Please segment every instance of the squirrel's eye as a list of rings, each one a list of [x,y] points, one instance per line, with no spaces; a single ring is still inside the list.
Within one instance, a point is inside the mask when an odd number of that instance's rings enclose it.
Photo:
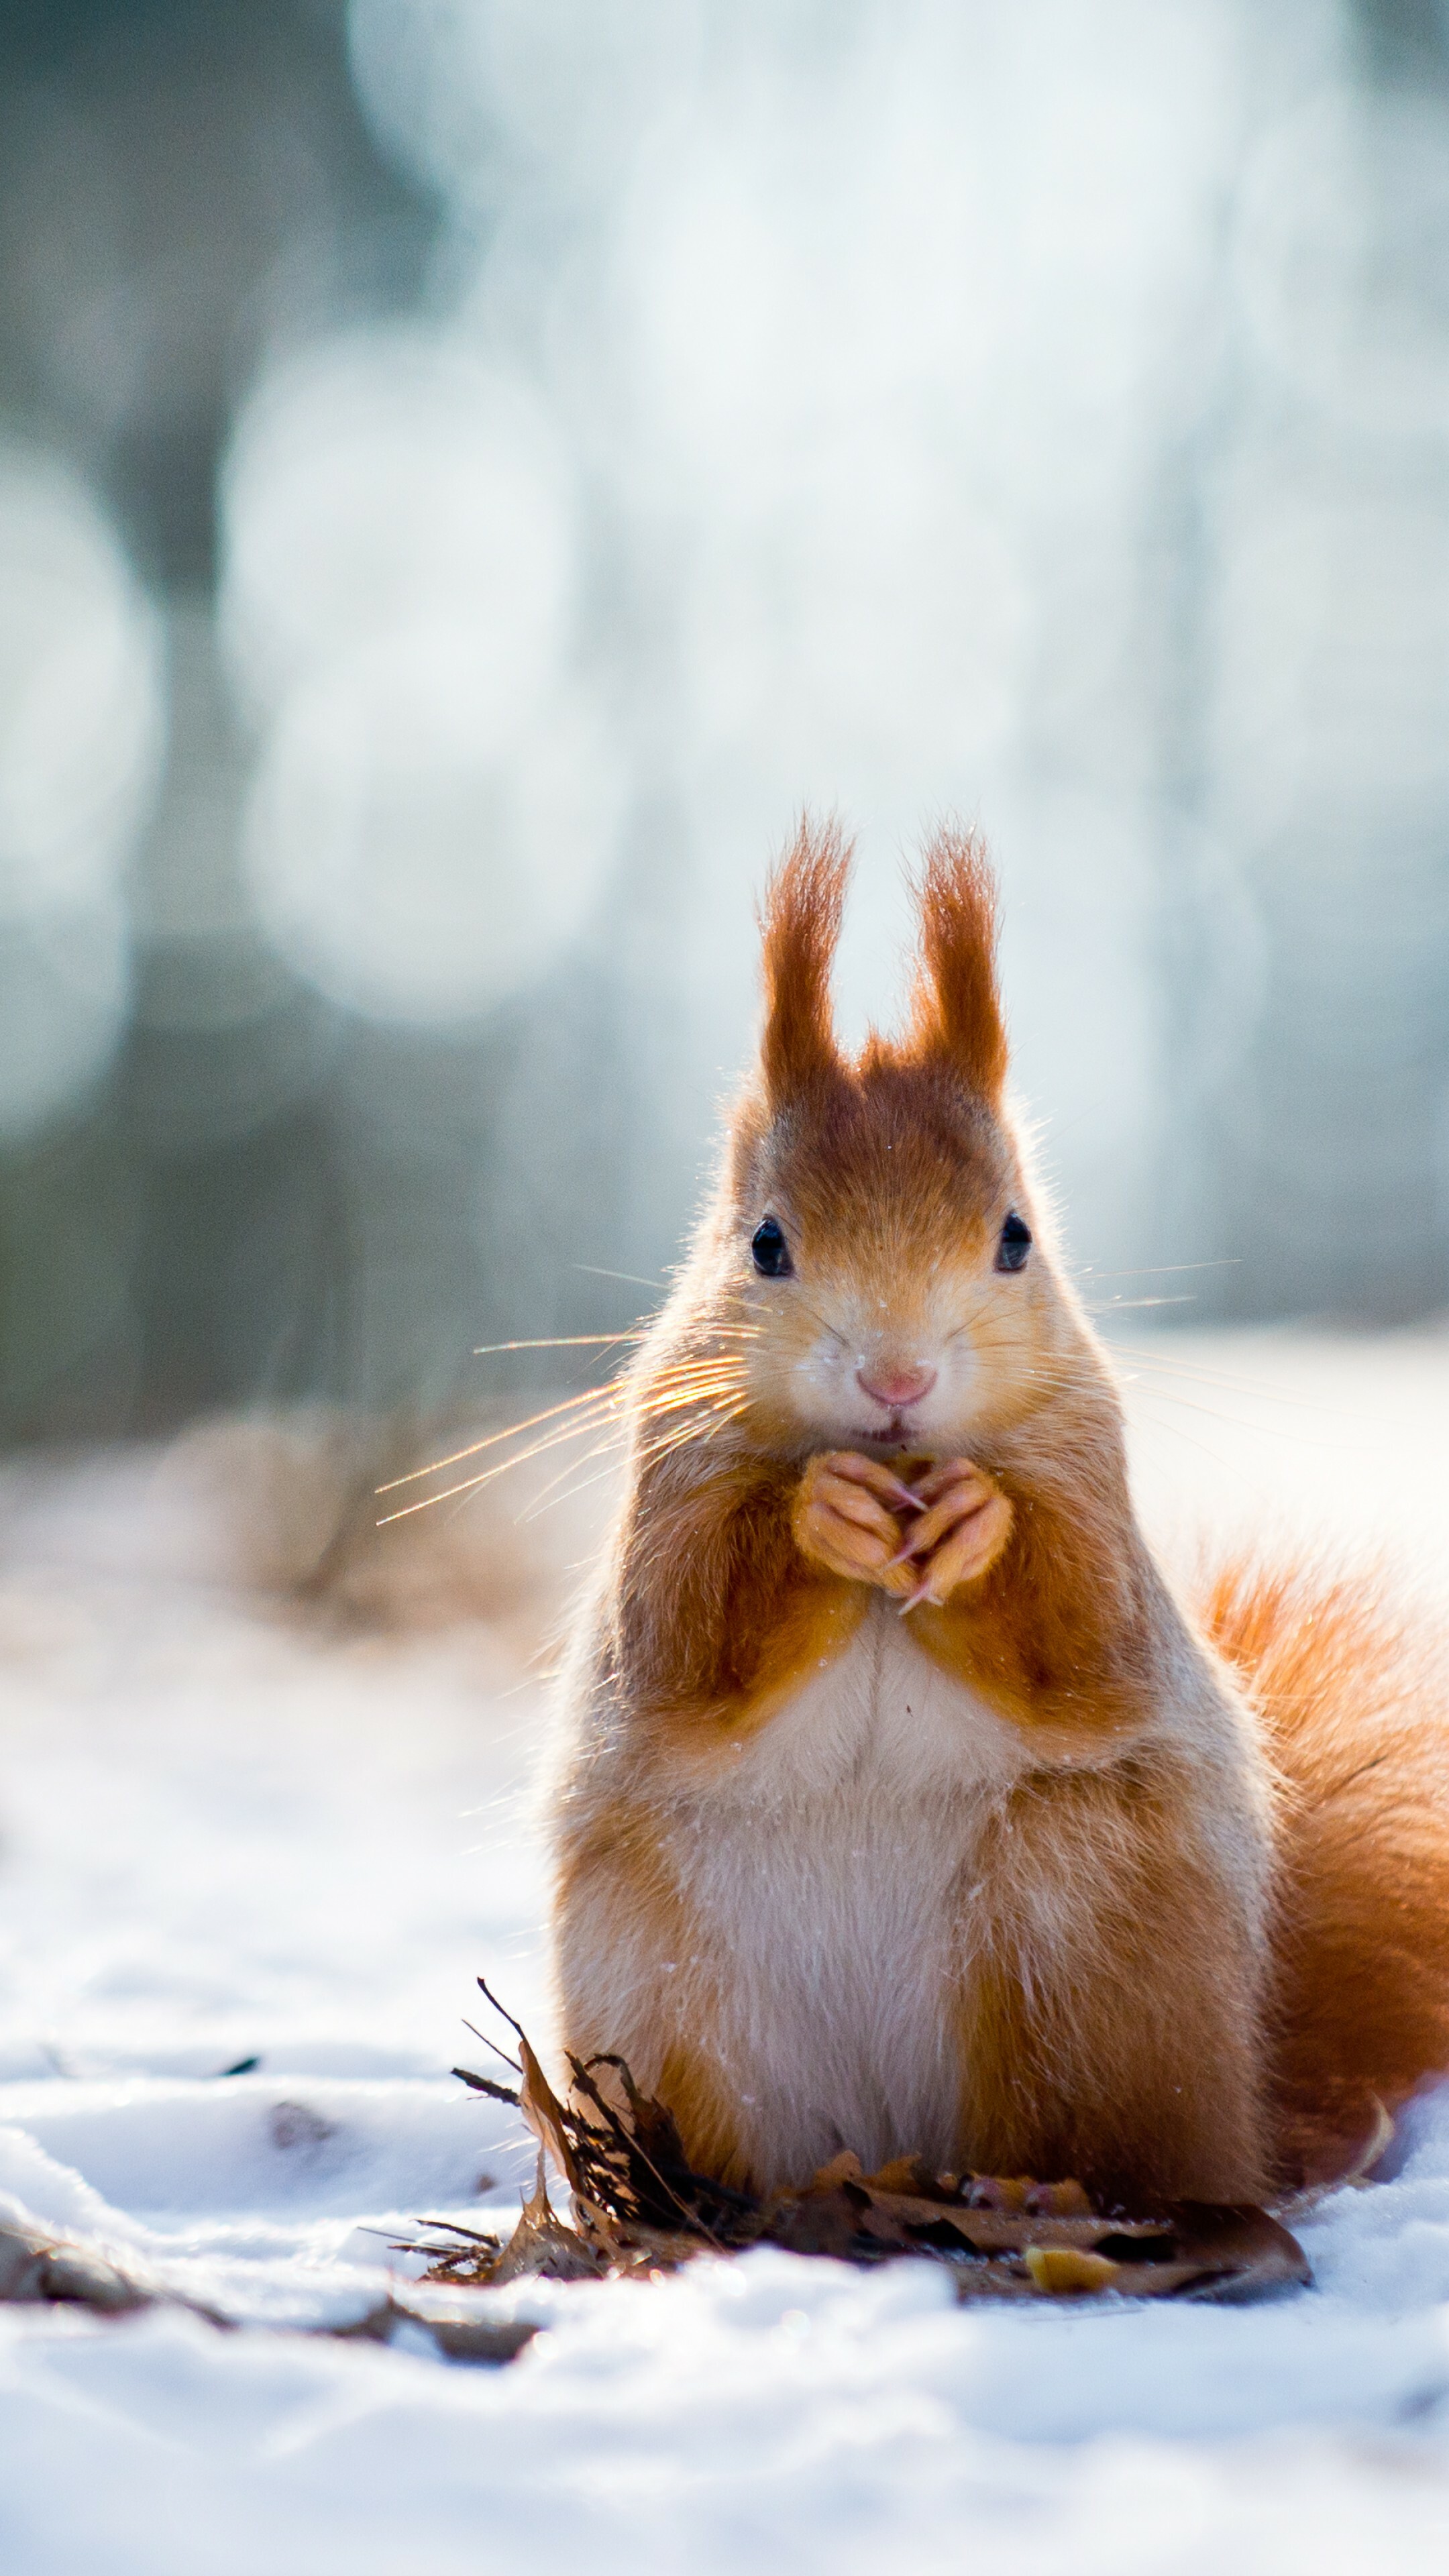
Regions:
[[[751,1250],[755,1268],[763,1276],[777,1278],[791,1275],[793,1267],[787,1242],[781,1226],[775,1218],[766,1216],[753,1234]]]
[[[1002,1228],[994,1266],[998,1271],[1013,1272],[1021,1270],[1025,1265],[1033,1239],[1029,1228],[1021,1217],[1013,1210],[1007,1215]]]

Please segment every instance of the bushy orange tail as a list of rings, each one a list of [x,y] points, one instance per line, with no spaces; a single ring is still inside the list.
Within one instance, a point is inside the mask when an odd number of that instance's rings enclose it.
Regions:
[[[1310,2183],[1343,2170],[1373,2128],[1376,2096],[1390,2112],[1427,2078],[1449,2073],[1449,1657],[1432,1627],[1392,1613],[1375,1582],[1239,1561],[1217,1574],[1201,1606],[1202,1626],[1243,1683],[1259,1713],[1269,1754],[1280,1775],[1274,2067],[1280,2165],[1284,2184]]]

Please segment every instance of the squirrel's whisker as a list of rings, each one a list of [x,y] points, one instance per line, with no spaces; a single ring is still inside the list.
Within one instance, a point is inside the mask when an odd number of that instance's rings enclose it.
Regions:
[[[589,1388],[541,1411],[528,1419],[487,1435],[457,1451],[380,1485],[374,1490],[379,1496],[438,1472],[559,1416],[588,1403],[597,1401],[604,1390]]]
[[[647,1327],[637,1326],[612,1334],[589,1334],[512,1340],[493,1345],[475,1346],[471,1356],[486,1356],[520,1351],[592,1346],[617,1346],[630,1342],[644,1342],[648,1337]]]
[[[569,1441],[586,1436],[619,1409],[611,1404],[594,1415],[558,1426],[544,1439],[488,1468],[437,1493],[401,1507],[379,1518],[376,1526],[381,1527],[482,1487],[527,1461]]]

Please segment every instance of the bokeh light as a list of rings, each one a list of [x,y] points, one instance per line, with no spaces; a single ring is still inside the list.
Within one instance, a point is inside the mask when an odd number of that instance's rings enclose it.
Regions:
[[[606,740],[575,705],[555,702],[527,733],[500,728],[490,686],[493,664],[471,627],[416,622],[331,661],[292,692],[269,734],[247,818],[247,858],[260,918],[279,951],[318,988],[351,1010],[389,1020],[458,1020],[478,1015],[536,977],[597,896],[610,854],[616,787]]]
[[[445,1021],[475,1018],[533,978],[586,917],[608,867],[619,808],[619,764],[569,664],[575,547],[569,474],[542,404],[517,377],[441,335],[401,329],[351,333],[265,376],[244,413],[224,477],[223,631],[239,693],[263,737],[245,828],[246,871],[264,932],[294,970],[343,1007],[385,1020]]]
[[[224,471],[222,625],[231,663],[248,708],[262,719],[322,663],[413,618],[447,618],[469,627],[481,722],[494,731],[527,712],[554,674],[568,614],[574,551],[568,475],[542,403],[513,372],[482,363],[466,346],[413,328],[348,333],[286,362],[262,378],[242,414]]]

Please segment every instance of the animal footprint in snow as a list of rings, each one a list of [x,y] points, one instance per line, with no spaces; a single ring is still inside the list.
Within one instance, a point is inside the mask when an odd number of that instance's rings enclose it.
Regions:
[[[282,2152],[312,2156],[338,2133],[334,2124],[305,2104],[286,2101],[273,2105],[268,2118],[268,2129],[271,2143]]]

